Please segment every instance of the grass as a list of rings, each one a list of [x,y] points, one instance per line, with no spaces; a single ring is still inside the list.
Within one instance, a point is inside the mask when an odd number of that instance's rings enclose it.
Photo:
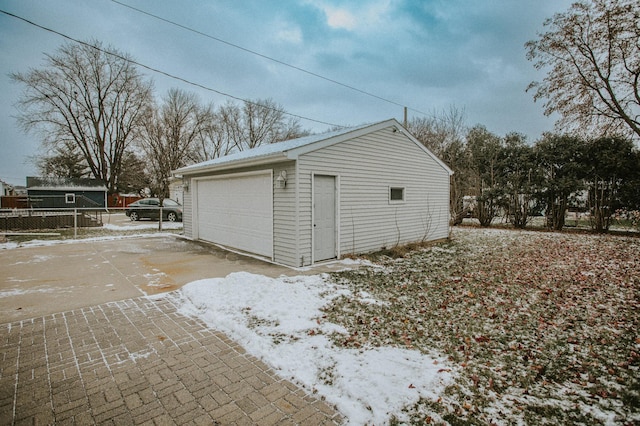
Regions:
[[[435,349],[447,357],[457,379],[437,401],[423,400],[406,410],[413,423],[486,424],[507,424],[519,422],[530,424],[632,424],[640,421],[640,239],[623,237],[467,228],[455,228],[450,241],[401,253],[400,259],[379,253],[374,259],[380,266],[332,274],[332,279],[351,288],[354,294],[365,292],[382,303],[362,303],[355,298],[341,297],[325,308],[328,319],[347,328],[350,336],[334,335],[335,343],[346,347],[391,346],[415,349],[427,353]]]

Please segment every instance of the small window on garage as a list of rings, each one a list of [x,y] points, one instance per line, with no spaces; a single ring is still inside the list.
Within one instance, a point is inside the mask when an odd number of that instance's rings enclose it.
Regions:
[[[65,196],[65,200],[66,204],[75,204],[75,193],[66,193]]]
[[[390,202],[403,202],[405,199],[405,188],[403,187],[390,187],[389,194],[389,198]]]

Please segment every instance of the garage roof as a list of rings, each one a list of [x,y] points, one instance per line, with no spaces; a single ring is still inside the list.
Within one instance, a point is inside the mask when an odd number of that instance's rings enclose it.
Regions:
[[[27,190],[36,191],[34,190],[81,192],[85,192],[94,191],[105,192],[108,190],[104,182],[100,180],[90,179],[58,178],[60,177],[27,177]]]
[[[337,130],[276,143],[264,145],[251,149],[231,154],[211,160],[184,167],[174,171],[175,175],[187,175],[214,170],[221,170],[234,167],[273,163],[279,161],[296,159],[299,155],[332,145],[339,142],[357,137],[392,126],[397,131],[402,132],[417,144],[438,162],[450,175],[454,172],[403,128],[397,120],[391,119],[385,121]]]

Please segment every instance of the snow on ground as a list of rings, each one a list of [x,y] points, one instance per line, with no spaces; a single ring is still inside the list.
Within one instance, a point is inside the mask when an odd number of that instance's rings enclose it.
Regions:
[[[0,298],[12,297],[17,296],[36,293],[51,293],[57,290],[53,288],[43,287],[45,288],[40,288],[26,290],[13,288],[13,289],[0,290]],[[9,279],[10,282],[15,282],[16,280]]]
[[[103,226],[104,229],[114,231],[144,230],[151,229],[158,229],[159,225],[157,221],[150,221],[148,222],[132,222],[129,224],[121,225],[106,223]],[[180,222],[163,222],[162,226],[163,230],[174,230],[183,229],[183,224]]]
[[[0,250],[13,249],[23,247],[37,247],[48,246],[58,244],[66,244],[80,242],[91,242],[115,240],[129,238],[166,236],[168,234],[162,232],[150,233],[149,230],[157,230],[159,225],[157,221],[150,221],[148,222],[122,222],[125,224],[116,224],[106,223],[100,228],[89,228],[89,231],[94,232],[106,231],[108,234],[101,235],[90,237],[84,236],[80,236],[76,239],[48,239],[44,240],[36,239],[18,242],[8,241],[0,244]],[[180,222],[163,222],[162,227],[164,231],[182,230],[184,225]],[[122,232],[130,232],[141,231],[140,233],[122,234]]]
[[[0,250],[6,250],[27,247],[39,247],[50,246],[60,244],[68,244],[105,241],[117,240],[143,237],[147,238],[156,237],[166,237],[167,233],[145,233],[125,235],[110,235],[95,237],[83,237],[76,239],[62,239],[40,240],[36,239],[22,242],[10,242],[0,243]]]
[[[290,379],[335,405],[351,424],[386,424],[393,415],[402,421],[402,408],[416,403],[421,397],[430,400],[437,400],[440,393],[452,379],[452,369],[440,355],[427,356],[417,351],[390,347],[353,349],[336,347],[328,336],[334,333],[347,333],[344,328],[323,320],[321,308],[341,294],[356,298],[364,296],[370,304],[371,295],[352,294],[347,288],[332,283],[323,275],[272,278],[243,272],[230,274],[225,278],[201,280],[186,285],[177,293],[172,293],[161,296],[174,298],[180,304],[182,313],[200,318],[209,325],[226,333],[241,344],[250,353],[268,363],[285,379]]]

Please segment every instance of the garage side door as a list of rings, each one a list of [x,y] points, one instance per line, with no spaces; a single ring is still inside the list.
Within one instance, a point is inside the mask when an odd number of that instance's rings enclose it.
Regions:
[[[272,178],[271,171],[263,173],[244,175],[231,175],[208,180],[198,181],[197,190],[197,222],[199,239],[235,248],[249,252],[273,258],[273,223]]]

